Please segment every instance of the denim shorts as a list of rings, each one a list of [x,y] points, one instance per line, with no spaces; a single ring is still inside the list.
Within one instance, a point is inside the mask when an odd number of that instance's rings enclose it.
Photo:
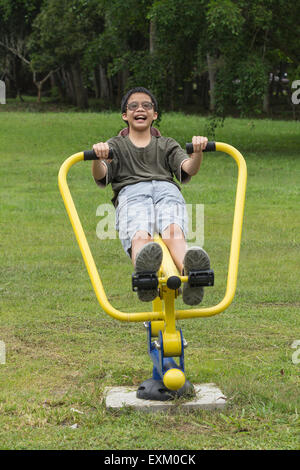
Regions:
[[[127,186],[121,189],[118,196],[118,204],[116,210],[116,229],[119,233],[119,238],[126,253],[130,258],[132,239],[137,231],[146,231],[152,238],[155,233],[162,234],[170,224],[177,224],[182,230],[185,237],[187,236],[188,222],[188,217],[184,198],[176,185],[170,182],[153,180],[153,181],[141,182]]]

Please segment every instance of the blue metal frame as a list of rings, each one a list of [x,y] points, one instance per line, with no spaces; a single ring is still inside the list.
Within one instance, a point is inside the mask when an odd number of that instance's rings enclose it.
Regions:
[[[174,368],[180,369],[184,374],[184,350],[182,330],[180,328],[181,346],[181,354],[179,358],[179,366],[176,362],[172,357],[164,357],[163,338],[162,333],[163,332],[159,331],[159,336],[160,350],[157,349],[151,339],[152,338],[151,331],[151,321],[147,322],[148,346],[148,353],[153,363],[153,373],[152,378],[155,380],[163,380],[163,377],[167,370]]]

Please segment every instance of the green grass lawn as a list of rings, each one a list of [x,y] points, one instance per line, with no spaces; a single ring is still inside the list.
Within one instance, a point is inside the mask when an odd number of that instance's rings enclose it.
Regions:
[[[146,332],[142,324],[119,323],[106,315],[98,305],[58,189],[57,172],[65,158],[117,133],[123,125],[120,117],[113,113],[36,113],[0,112],[1,239],[0,340],[6,344],[6,364],[0,364],[0,449],[299,449],[299,365],[292,362],[292,342],[300,339],[300,237],[299,198],[300,168],[300,122],[227,119],[223,128],[217,131],[216,140],[230,143],[242,152],[248,165],[248,184],[237,291],[233,304],[223,313],[211,318],[180,321],[188,345],[185,355],[186,375],[194,383],[215,382],[229,399],[224,411],[201,411],[186,413],[179,408],[175,413],[145,414],[130,410],[111,412],[106,410],[103,400],[105,386],[138,384],[152,375],[151,362],[147,355]],[[237,172],[235,162],[223,153],[205,154],[202,169],[183,190],[186,202],[205,205],[205,249],[209,252],[215,275],[215,287],[206,289],[204,305],[213,305],[222,299],[225,291]],[[118,240],[99,241],[96,236],[97,217],[96,210],[99,204],[111,201],[111,187],[101,191],[93,182],[89,163],[80,163],[70,170],[69,182],[73,197],[109,299],[116,308],[128,312],[146,310],[131,290],[131,265]],[[183,145],[195,134],[202,134],[205,127],[205,118],[175,114],[164,114],[160,128],[163,134],[174,137]]]

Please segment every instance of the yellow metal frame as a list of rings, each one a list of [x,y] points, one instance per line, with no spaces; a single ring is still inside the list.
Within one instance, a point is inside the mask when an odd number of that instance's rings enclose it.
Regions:
[[[159,237],[155,239],[163,247],[163,260],[159,277],[160,297],[154,300],[152,312],[140,312],[126,313],[114,308],[108,300],[80,221],[67,182],[67,174],[71,167],[84,159],[84,152],[79,152],[69,157],[61,166],[58,177],[59,188],[68,214],[98,301],[105,312],[117,320],[131,322],[152,322],[152,335],[157,336],[159,331],[163,331],[164,356],[180,356],[182,347],[179,333],[175,327],[176,320],[182,319],[213,316],[222,312],[230,305],[234,297],[236,289],[244,208],[247,176],[247,170],[245,161],[241,153],[230,145],[220,142],[216,142],[216,150],[230,155],[236,161],[238,168],[238,176],[233,224],[226,290],[224,297],[217,305],[211,307],[180,310],[175,310],[175,299],[178,292],[168,288],[166,284],[168,277],[174,275],[179,276],[182,282],[187,282],[187,276],[180,276],[175,266],[167,248]]]

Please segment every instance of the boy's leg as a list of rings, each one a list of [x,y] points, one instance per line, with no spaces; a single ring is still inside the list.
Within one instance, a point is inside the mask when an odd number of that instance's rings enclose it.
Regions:
[[[195,246],[188,249],[186,244],[184,235],[182,229],[176,224],[171,224],[162,232],[162,239],[168,248],[175,263],[181,274],[188,275],[191,270],[203,270],[210,269],[210,261],[206,252],[200,247]],[[186,282],[183,287],[183,301],[188,305],[197,305],[202,301],[204,293],[204,289],[202,286],[196,287],[192,287]]]
[[[155,181],[155,202],[156,231],[160,234],[165,244],[168,248],[175,264],[181,274],[183,267],[183,261],[187,249],[186,236],[188,229],[188,216],[185,201],[179,189],[173,183],[162,181]]]
[[[135,266],[136,256],[145,245],[150,242],[154,240],[153,239],[149,233],[146,231],[140,230],[136,232],[136,233],[132,239],[131,248],[131,257],[133,265]]]
[[[185,254],[187,250],[187,246],[184,234],[180,226],[176,223],[172,223],[163,231],[161,235],[163,240],[165,244],[168,248],[175,264],[178,269],[181,274],[183,270],[183,263]]]
[[[121,190],[118,199],[118,204],[116,210],[116,228],[119,233],[119,237],[125,252],[131,259],[135,266],[136,256],[143,246],[151,241],[154,233],[154,209],[152,199],[152,191],[151,182],[140,182],[126,187]]]
[[[148,232],[144,231],[137,231],[133,238],[131,246],[132,260],[136,273],[151,272],[157,273],[160,267],[162,261],[163,255],[162,249],[160,245],[152,241],[152,238]],[[140,300],[146,302],[153,301],[158,295],[158,290],[157,288],[145,290],[139,288],[137,293]]]

